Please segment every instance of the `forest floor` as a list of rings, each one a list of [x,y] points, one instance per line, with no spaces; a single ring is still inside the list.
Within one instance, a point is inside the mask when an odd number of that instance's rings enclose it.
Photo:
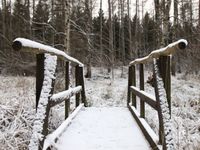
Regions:
[[[4,150],[11,149],[15,150],[26,149],[30,139],[35,111],[35,78],[31,77],[10,77],[0,76],[0,145],[0,149]],[[187,149],[188,150],[200,150],[200,81],[199,77],[192,75],[177,74],[176,77],[172,77],[172,111],[173,131],[177,150]],[[121,68],[116,68],[114,71],[114,79],[111,79],[110,74],[107,74],[106,69],[102,70],[98,68],[92,68],[93,75],[91,79],[86,79],[86,94],[89,106],[101,107],[112,106],[119,106],[121,107],[126,106],[127,80],[127,68],[124,68],[122,73]],[[64,119],[63,103],[60,106],[53,108],[50,118],[50,131],[54,131],[61,123]],[[146,105],[146,117],[149,124],[155,130],[156,134],[158,129],[157,113]],[[145,84],[145,90],[150,93],[154,94],[154,90],[149,84]],[[145,82],[149,73],[145,71]]]

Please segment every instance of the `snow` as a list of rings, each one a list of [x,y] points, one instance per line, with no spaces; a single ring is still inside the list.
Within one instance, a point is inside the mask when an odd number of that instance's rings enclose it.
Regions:
[[[77,93],[78,93],[82,90],[82,86],[76,86],[78,87],[68,89],[68,90],[55,94],[53,94],[50,100],[52,101],[50,102],[56,103],[56,104],[61,102],[67,99],[68,99]]]
[[[49,147],[51,146],[55,146],[57,144],[55,143],[58,138],[63,134],[61,133],[64,133],[66,129],[71,123],[72,121],[76,116],[83,106],[85,104],[80,104],[75,110],[62,124],[52,133],[47,136],[44,143],[43,150],[45,150]]]
[[[76,59],[72,57],[71,57],[64,52],[55,48],[54,48],[50,46],[45,45],[31,40],[23,38],[17,38],[13,41],[16,42],[14,41],[19,41],[22,45],[24,47],[32,48],[36,49],[40,52],[50,53],[55,55],[64,57],[67,61],[73,62],[78,64],[78,65],[83,67],[84,66],[81,62]],[[34,54],[34,51],[33,52]]]
[[[77,116],[73,121],[61,138],[57,142],[56,147],[59,150],[79,150],[77,149],[86,150],[133,150],[131,149],[140,150],[151,150],[150,146],[144,137],[137,124],[130,113],[128,108],[118,107],[92,107],[88,108],[84,108]]]
[[[44,137],[43,133],[42,135],[44,120],[46,116],[46,110],[49,98],[51,96],[50,94],[52,87],[52,83],[55,78],[55,74],[57,62],[57,58],[56,56],[52,56],[49,54],[45,54],[44,69],[44,78],[43,85],[40,97],[39,102],[35,119],[33,127],[33,133],[30,141],[29,148],[30,150],[34,150],[38,149],[39,145],[39,141],[42,141]]]
[[[91,79],[87,79],[85,80],[86,88],[86,96],[88,100],[87,101],[89,106],[101,107],[112,106],[123,106],[123,107],[127,105],[126,97],[127,93],[127,87],[128,81],[126,75],[125,77],[121,77],[121,71],[120,69],[116,69],[114,75],[115,73],[115,78],[113,81],[108,73],[107,75],[106,69],[104,70],[102,70],[98,68],[95,68],[91,71],[93,72],[93,76]],[[124,68],[124,74],[127,74],[128,70],[127,68]]]

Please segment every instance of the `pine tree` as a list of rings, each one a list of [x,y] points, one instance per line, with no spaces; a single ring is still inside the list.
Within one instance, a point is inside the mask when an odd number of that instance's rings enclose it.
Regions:
[[[152,18],[150,17],[149,13],[146,13],[142,21],[142,30],[143,28],[142,32],[143,30],[142,35],[142,48],[144,51],[143,55],[145,56],[149,54],[152,50],[156,49],[156,37],[155,32],[156,28],[156,24]]]
[[[35,13],[33,17],[34,24],[33,25],[34,35],[36,39],[40,41],[47,42],[47,35],[46,37],[47,31],[47,25],[45,24],[48,24],[49,18],[49,8],[47,2],[47,0],[39,0],[39,1],[36,7]]]
[[[30,16],[29,7],[29,3],[26,1],[24,1],[28,3],[23,3],[23,1],[21,0],[16,0],[14,4],[13,13],[13,17],[12,22],[13,26],[12,30],[13,28],[13,34],[14,34],[13,36],[14,38],[19,37],[23,37],[27,38],[30,37]]]

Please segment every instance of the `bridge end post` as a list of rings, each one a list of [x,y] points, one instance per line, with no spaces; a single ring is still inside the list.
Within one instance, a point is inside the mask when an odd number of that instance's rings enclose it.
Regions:
[[[141,63],[139,67],[139,71],[140,81],[140,90],[143,90],[144,92],[144,64]],[[143,118],[145,118],[145,104],[142,98],[140,98],[140,116]]]
[[[79,93],[76,94],[76,107],[78,107],[80,103],[80,99],[83,104],[84,102],[84,106],[87,106],[85,91],[84,81],[83,66],[81,66],[77,65],[75,69],[76,86],[80,85],[82,88],[81,94]],[[81,100],[80,98],[81,95]]]
[[[69,88],[70,77],[69,76],[69,62],[66,62],[65,65],[65,90],[68,90]],[[70,97],[69,99],[65,100],[65,119],[68,118],[70,109]]]
[[[136,86],[136,67],[134,64],[132,67],[132,75],[131,82],[133,86]],[[137,105],[136,100],[136,96],[133,92],[132,95],[132,104],[136,109]]]
[[[158,64],[158,67],[160,71],[160,75],[162,78],[164,83],[164,87],[166,92],[167,100],[169,106],[170,118],[171,116],[171,69],[170,65],[171,61],[170,60],[170,56],[159,56],[161,57],[157,60]]]
[[[135,65],[133,66],[129,66],[128,77],[128,85],[127,100],[127,105],[128,107],[131,102],[132,104],[132,105],[136,107],[136,96],[133,92],[131,95],[130,86],[136,86],[136,80],[135,69]]]
[[[76,86],[80,85],[80,77],[79,79],[80,73],[80,69],[78,65],[76,65],[75,70],[75,86]],[[78,107],[80,103],[80,93],[77,93],[75,97],[76,97],[76,101],[75,106]]]
[[[127,99],[127,105],[128,107],[131,100],[130,99],[130,86],[132,85],[131,82],[132,72],[132,68],[133,67],[129,66],[128,73],[128,86]]]
[[[85,87],[84,78],[83,67],[81,67],[79,66],[80,71],[79,69],[80,76],[79,74],[80,78],[79,76],[80,80],[80,84],[82,87],[81,95],[82,103],[84,103],[85,108],[87,105],[86,96],[85,91]]]
[[[36,112],[37,110],[37,109],[39,101],[42,88],[43,84],[44,76],[44,59],[45,61],[44,53],[40,54],[37,54],[36,57]]]

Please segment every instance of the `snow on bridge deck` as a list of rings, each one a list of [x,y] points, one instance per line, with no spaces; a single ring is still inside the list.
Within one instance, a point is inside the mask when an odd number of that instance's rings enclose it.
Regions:
[[[91,107],[87,108],[83,108],[78,114],[63,134],[59,140],[57,144],[59,150],[116,150],[147,150],[151,149],[150,146],[141,132],[139,127],[129,112],[128,108],[122,107]]]

